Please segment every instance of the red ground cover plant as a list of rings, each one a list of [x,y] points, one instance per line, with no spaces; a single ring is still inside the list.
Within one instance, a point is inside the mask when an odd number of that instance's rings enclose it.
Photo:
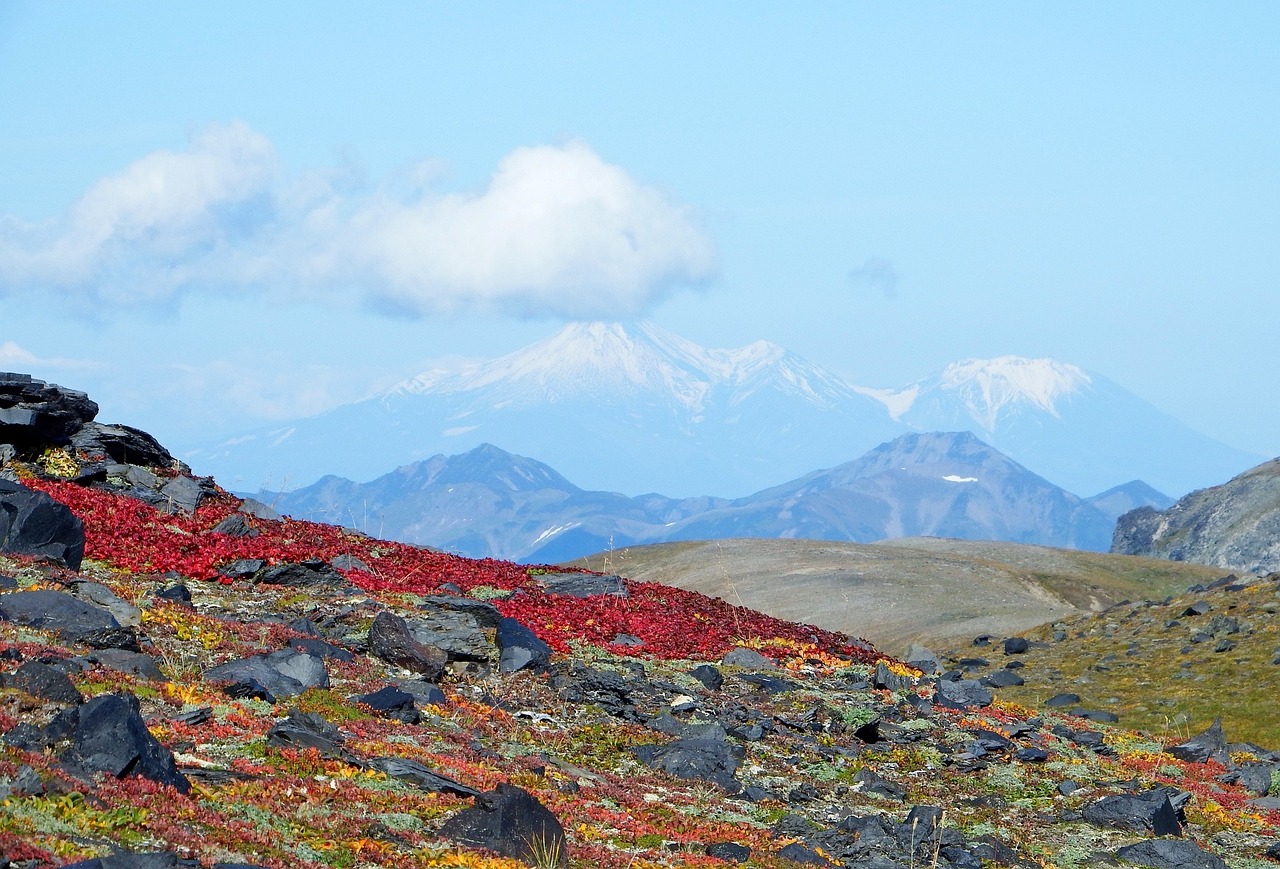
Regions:
[[[834,632],[787,622],[703,595],[653,583],[627,581],[630,597],[601,596],[570,600],[545,594],[529,572],[530,567],[492,559],[471,559],[370,537],[333,526],[298,520],[253,520],[258,536],[234,537],[213,532],[212,528],[236,510],[240,500],[221,490],[191,517],[165,514],[140,501],[63,481],[33,480],[26,483],[67,505],[85,524],[86,556],[137,573],[175,572],[195,579],[225,581],[218,569],[238,559],[262,559],[270,563],[355,556],[371,569],[343,571],[350,580],[366,591],[429,593],[450,582],[466,591],[481,585],[520,593],[495,603],[503,614],[522,621],[557,651],[568,652],[570,640],[609,647],[621,633],[643,639],[642,654],[661,658],[713,658],[747,639],[776,638],[809,645],[867,663],[882,657],[869,647]],[[763,654],[782,655],[784,651],[763,647]]]

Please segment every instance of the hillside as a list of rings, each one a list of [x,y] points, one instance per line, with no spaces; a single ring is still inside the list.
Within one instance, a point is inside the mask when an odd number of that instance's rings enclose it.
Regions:
[[[1220,485],[1190,493],[1165,510],[1139,508],[1121,516],[1115,528],[1112,551],[1211,565],[1227,570],[1261,574],[1280,570],[1280,458],[1257,466]]]
[[[88,403],[58,415],[59,394],[0,375],[0,403],[11,440],[0,453],[0,863],[22,869],[234,869],[367,869],[392,865],[406,869],[640,869],[695,867],[899,869],[1119,865],[1250,869],[1267,864],[1280,816],[1267,794],[1280,757],[1257,745],[1207,751],[1108,726],[1057,707],[1022,708],[961,671],[930,678],[857,639],[654,583],[461,558],[312,523],[283,519],[190,473],[142,431],[96,423]],[[1261,605],[1239,627],[1262,638],[1276,627]]]
[[[984,634],[1003,636],[1061,618],[1104,608],[1124,599],[1159,598],[1220,577],[1220,570],[1199,566],[1017,544],[930,538],[910,538],[867,545],[803,540],[730,539],[621,548],[568,563],[574,566],[616,572],[635,580],[658,582],[716,597],[791,620],[806,622],[869,639],[886,652],[902,654],[910,643],[944,646]]]

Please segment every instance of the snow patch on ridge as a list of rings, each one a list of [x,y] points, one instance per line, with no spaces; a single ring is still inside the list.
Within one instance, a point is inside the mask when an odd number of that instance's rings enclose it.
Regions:
[[[1058,418],[1058,403],[1061,398],[1079,391],[1093,382],[1090,376],[1079,367],[1046,358],[1032,359],[1010,355],[987,360],[970,359],[948,365],[938,378],[937,388],[958,394],[971,416],[988,431],[994,431],[1001,410],[1025,403]]]

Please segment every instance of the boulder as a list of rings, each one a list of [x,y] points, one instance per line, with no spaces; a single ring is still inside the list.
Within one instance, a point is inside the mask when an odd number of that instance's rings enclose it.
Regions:
[[[445,793],[457,796],[478,798],[484,796],[481,792],[434,771],[417,761],[409,758],[384,757],[371,759],[366,763],[370,768],[380,771],[393,778],[430,792]]]
[[[43,662],[32,660],[24,663],[8,676],[0,676],[0,683],[5,687],[21,690],[32,696],[57,703],[72,704],[82,703],[84,698],[65,673]]]
[[[66,444],[71,437],[96,416],[99,408],[85,393],[42,381],[25,374],[0,372],[0,443],[8,443],[24,449],[46,444]]]
[[[735,777],[740,760],[744,755],[743,747],[728,743],[724,737],[716,738],[708,736],[682,739],[663,745],[636,746],[631,750],[647,766],[667,773],[678,778],[707,781],[718,785],[729,793],[735,793],[741,788]]]
[[[496,789],[477,796],[475,805],[462,811],[445,821],[440,830],[440,836],[460,843],[493,851],[504,856],[542,867],[567,866],[567,855],[563,827],[551,812],[527,791],[509,784],[499,784]]]
[[[37,629],[55,631],[66,640],[75,641],[92,632],[103,630],[119,630],[121,626],[108,610],[65,593],[51,590],[35,590],[31,591],[21,591],[0,595],[0,618]]]
[[[1190,762],[1201,763],[1211,759],[1228,766],[1230,762],[1226,738],[1222,726],[1221,718],[1217,718],[1209,728],[1181,744],[1167,749],[1168,753],[1179,759]]]
[[[702,664],[690,671],[690,675],[701,683],[709,690],[719,690],[722,686],[724,682],[724,678],[718,668],[708,664]]]
[[[231,689],[256,686],[271,695],[268,702],[292,697],[312,687],[328,687],[329,681],[323,660],[319,657],[292,649],[285,649],[273,653],[235,660],[213,667],[204,673],[205,681],[231,683]],[[236,693],[232,696],[261,696],[256,693]]]
[[[1162,836],[1170,835],[1181,836],[1182,828],[1168,792],[1162,789],[1156,789],[1140,794],[1124,794],[1108,796],[1083,807],[1083,819],[1094,826]]]
[[[406,621],[410,634],[420,643],[440,649],[446,653],[450,661],[468,661],[487,662],[494,650],[494,646],[474,616],[466,611],[439,609]]]
[[[90,664],[101,666],[119,672],[137,676],[150,681],[166,681],[165,677],[154,657],[142,653],[116,648],[96,650],[80,659]]]
[[[171,468],[179,464],[169,452],[151,435],[141,430],[124,425],[108,425],[90,422],[81,427],[71,438],[72,445],[81,453],[91,460],[110,459],[117,463],[148,467]]]
[[[351,697],[353,701],[367,706],[380,716],[402,721],[406,723],[415,724],[421,720],[421,715],[417,708],[414,695],[395,686],[389,685],[376,691]]]
[[[424,611],[429,613],[448,612],[464,613],[472,617],[481,629],[496,630],[502,617],[496,606],[490,602],[461,595],[436,594],[424,598],[421,605]]]
[[[436,681],[441,675],[448,660],[447,654],[440,649],[420,643],[413,637],[405,620],[391,612],[385,611],[378,614],[371,626],[368,639],[369,653],[382,660],[420,674],[429,681]]]
[[[1219,857],[1203,850],[1196,843],[1186,840],[1152,839],[1120,848],[1116,853],[1117,857],[1132,864],[1153,869],[1228,869],[1228,864]]]
[[[266,735],[266,743],[272,746],[297,749],[315,748],[325,758],[348,760],[350,756],[346,749],[342,747],[345,740],[336,726],[317,714],[302,712],[297,709],[291,709],[286,717],[272,726]]]
[[[608,595],[626,598],[629,594],[622,577],[614,575],[600,575],[576,573],[547,573],[533,577],[547,594],[577,597],[588,597],[598,595]]]
[[[497,629],[496,640],[499,651],[499,672],[505,674],[516,672],[520,670],[545,666],[549,662],[552,650],[546,643],[539,639],[533,631],[513,618],[502,618]]]
[[[177,852],[136,852],[120,851],[107,856],[79,861],[69,864],[64,864],[63,869],[177,869],[184,865]]]
[[[346,584],[346,579],[328,564],[321,561],[305,561],[300,563],[284,562],[262,569],[254,579],[259,583],[292,587],[337,586]]]
[[[78,708],[73,745],[67,758],[89,769],[121,778],[137,775],[186,793],[191,789],[188,780],[177,769],[171,752],[163,746],[150,734],[140,714],[137,698],[129,694],[108,694],[93,698]]]
[[[73,584],[70,590],[75,597],[108,610],[115,618],[121,627],[138,627],[142,624],[141,610],[121,598],[107,587],[97,582],[80,581]]]
[[[936,689],[935,702],[939,705],[955,708],[984,707],[989,706],[994,700],[991,690],[976,680],[951,680],[943,678],[938,680]]]
[[[72,570],[78,570],[83,557],[85,541],[82,522],[68,508],[47,495],[5,479],[0,479],[0,552],[5,552],[47,558],[65,565]]]

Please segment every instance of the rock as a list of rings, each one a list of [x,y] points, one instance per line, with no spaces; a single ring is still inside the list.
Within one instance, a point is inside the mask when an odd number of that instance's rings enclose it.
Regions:
[[[117,649],[132,652],[141,652],[136,628],[117,628],[103,628],[87,631],[76,637],[76,641],[99,650]]]
[[[1226,738],[1222,728],[1221,718],[1217,718],[1209,728],[1184,743],[1167,749],[1168,753],[1179,759],[1190,762],[1201,763],[1211,759],[1228,766],[1230,761]]]
[[[412,636],[404,619],[390,612],[385,611],[378,614],[369,630],[369,652],[376,657],[419,674],[430,681],[437,681],[442,674],[449,657],[442,650],[421,644]]]
[[[274,521],[280,521],[283,517],[277,511],[268,505],[254,498],[244,498],[237,509],[242,513],[256,518]],[[348,557],[350,556],[338,556],[338,558]]]
[[[1192,617],[1205,615],[1212,611],[1212,606],[1206,601],[1202,600],[1194,603],[1185,608],[1180,614],[1181,617]]]
[[[1005,638],[1003,646],[1005,655],[1011,655],[1022,654],[1028,651],[1030,647],[1030,643],[1026,638],[1018,637]]]
[[[96,582],[80,581],[74,583],[71,588],[71,593],[76,597],[87,602],[107,609],[115,618],[121,627],[127,628],[141,626],[141,609],[125,601],[107,587]]]
[[[622,578],[615,575],[604,576],[591,574],[573,573],[547,573],[533,577],[547,594],[577,597],[588,597],[598,595],[610,595],[620,597],[628,597],[629,593]]]
[[[935,695],[935,703],[952,708],[987,707],[993,702],[994,696],[989,689],[976,680],[958,680],[938,679]]]
[[[46,444],[64,444],[98,413],[99,407],[85,393],[45,382],[24,374],[0,372],[0,443],[8,443],[24,449]]]
[[[421,720],[421,714],[417,709],[414,695],[394,686],[389,685],[377,691],[352,697],[352,700],[367,706],[380,716],[415,724]]]
[[[164,500],[163,505],[167,512],[174,514],[193,515],[203,499],[213,493],[212,484],[208,481],[199,481],[181,474],[171,479],[160,488],[159,492]]]
[[[422,608],[429,612],[451,612],[464,613],[472,617],[480,628],[488,630],[496,630],[502,617],[496,606],[490,602],[461,595],[452,595],[438,594],[425,597],[422,602]]]
[[[1057,708],[1074,705],[1080,703],[1081,699],[1078,694],[1070,693],[1059,693],[1043,703],[1046,707]]]
[[[1003,688],[1007,687],[1020,686],[1025,684],[1025,680],[1012,670],[1006,669],[999,669],[990,673],[979,680],[984,685],[994,688]]]
[[[221,566],[218,570],[219,575],[235,580],[248,578],[255,575],[266,567],[266,561],[262,559],[239,559]]]
[[[6,687],[20,690],[32,696],[57,703],[70,704],[81,704],[84,699],[65,673],[39,661],[32,660],[24,663],[11,674],[3,678],[2,684]]]
[[[84,635],[97,630],[122,628],[117,620],[105,608],[86,602],[66,593],[51,590],[16,591],[0,596],[0,618],[37,629],[55,631],[66,640],[74,642]]]
[[[487,662],[495,648],[473,615],[463,611],[438,609],[420,617],[406,620],[409,633],[420,643],[438,648],[445,652],[450,661],[466,661]]]
[[[80,861],[69,864],[64,864],[63,869],[178,869],[183,865],[177,852],[139,852],[119,851],[108,856]]]
[[[863,768],[854,776],[854,786],[862,792],[900,801],[905,800],[907,795],[906,788],[881,776],[868,768]]]
[[[563,828],[554,815],[524,789],[508,784],[499,784],[497,788],[478,796],[474,806],[463,810],[445,821],[439,830],[442,837],[468,845],[487,849],[507,857],[542,867],[563,866],[568,864]]]
[[[647,766],[667,773],[678,778],[700,780],[711,782],[732,793],[739,790],[740,786],[734,777],[740,760],[745,754],[740,746],[730,744],[722,738],[694,738],[678,740],[664,745],[636,746],[631,750]]]
[[[752,848],[732,842],[718,842],[709,844],[705,848],[706,855],[713,858],[732,863],[742,863],[748,860],[752,853]]]
[[[1108,796],[1084,807],[1083,816],[1087,822],[1099,827],[1119,829],[1159,836],[1180,836],[1182,829],[1168,792],[1162,789],[1155,789],[1141,794]]]
[[[734,666],[749,669],[776,669],[776,665],[773,660],[751,649],[738,647],[731,650],[722,657],[721,662],[723,666]]]
[[[908,676],[894,673],[883,660],[877,662],[872,679],[872,686],[877,689],[882,689],[894,691],[908,689],[914,684],[914,680]]]
[[[927,675],[935,675],[941,670],[938,655],[928,648],[918,644],[912,643],[907,649],[903,659],[909,664]]]
[[[1228,869],[1228,864],[1219,857],[1203,850],[1193,842],[1184,840],[1153,839],[1120,848],[1116,853],[1117,857],[1135,865],[1155,869]]]
[[[297,563],[285,562],[267,567],[255,576],[255,581],[262,584],[295,587],[338,586],[346,584],[347,580],[335,570],[323,561]]]
[[[211,532],[237,538],[252,537],[257,537],[260,533],[248,523],[243,513],[233,513],[212,528]]]
[[[366,573],[373,573],[372,568],[366,563],[358,557],[348,554],[341,554],[331,559],[329,563],[332,568],[341,571],[358,571]]]
[[[172,754],[150,734],[140,714],[137,698],[130,694],[96,696],[79,707],[70,759],[93,771],[98,771],[120,778],[137,775],[174,788],[185,795],[190,789],[190,783],[176,768]]]
[[[713,691],[718,690],[723,686],[724,678],[718,668],[708,664],[703,664],[694,668],[690,673],[691,676],[702,684],[709,690]]]
[[[812,865],[826,867],[834,867],[832,863],[815,850],[799,842],[792,842],[779,849],[776,853],[776,857],[801,865]]]
[[[66,507],[47,495],[6,479],[0,479],[0,552],[46,558],[63,564],[72,570],[79,570],[84,552],[84,534],[82,522]]]
[[[205,672],[204,681],[231,683],[231,687],[240,686],[251,688],[253,684],[266,691],[275,699],[286,699],[314,687],[328,687],[329,681],[323,660],[313,655],[291,649],[287,649],[267,654],[231,661],[214,667]],[[232,696],[255,696],[250,694]]]
[[[301,637],[290,640],[289,648],[312,655],[327,661],[330,660],[347,663],[355,661],[357,657],[349,650],[323,640],[313,637]]]
[[[108,648],[99,650],[84,656],[82,660],[90,664],[97,665],[119,672],[137,676],[150,681],[167,681],[155,659],[146,654],[118,648]]]
[[[520,670],[545,666],[550,660],[552,650],[547,644],[538,638],[534,632],[513,618],[502,618],[497,629],[496,640],[500,655],[499,672],[503,674],[509,674]]]
[[[367,764],[370,768],[380,771],[392,778],[403,781],[430,792],[447,793],[457,796],[478,798],[484,796],[481,792],[430,769],[414,759],[391,757],[383,757],[370,759]]]
[[[192,596],[188,587],[184,584],[180,582],[154,593],[153,598],[179,603],[191,604],[192,600]]]
[[[169,468],[180,466],[172,455],[150,434],[126,425],[106,425],[89,421],[71,437],[71,443],[77,450],[93,460],[111,459],[119,463],[150,467]]]
[[[273,746],[300,749],[314,748],[325,758],[347,760],[352,758],[343,746],[345,740],[337,727],[317,714],[302,712],[297,709],[290,709],[286,717],[272,726],[266,735],[266,743]]]

